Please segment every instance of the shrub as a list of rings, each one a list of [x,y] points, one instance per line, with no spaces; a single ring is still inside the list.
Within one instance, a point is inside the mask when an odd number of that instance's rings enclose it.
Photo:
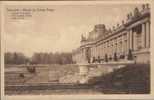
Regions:
[[[112,57],[109,57],[109,60],[112,60]]]
[[[36,71],[35,67],[27,67],[28,72],[33,73],[37,72]]]
[[[119,60],[117,58],[117,53],[115,51],[114,56],[114,61],[115,61]]]
[[[105,54],[105,62],[108,62],[108,56],[109,55]]]
[[[21,73],[20,72],[19,77],[24,78],[25,77],[23,73]]]
[[[100,56],[99,55],[97,60],[99,64],[101,61]]]
[[[128,57],[127,59],[129,60],[133,60],[132,50],[130,49],[129,48]]]
[[[93,57],[92,62],[93,63],[95,63],[96,60],[95,57]]]
[[[124,55],[120,55],[120,59],[124,59],[126,57]]]

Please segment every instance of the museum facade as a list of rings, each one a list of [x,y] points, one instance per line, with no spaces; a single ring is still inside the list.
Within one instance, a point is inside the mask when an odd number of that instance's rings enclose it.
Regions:
[[[125,61],[132,60],[138,63],[150,63],[150,15],[150,9],[148,4],[143,4],[141,9],[140,9],[136,7],[132,13],[127,14],[127,17],[126,21],[122,21],[121,24],[118,24],[111,29],[107,29],[105,25],[103,24],[98,24],[94,26],[94,28],[89,34],[87,38],[82,35],[81,38],[81,46],[75,50],[73,50],[72,57],[74,62],[79,63],[99,63],[113,61]]]

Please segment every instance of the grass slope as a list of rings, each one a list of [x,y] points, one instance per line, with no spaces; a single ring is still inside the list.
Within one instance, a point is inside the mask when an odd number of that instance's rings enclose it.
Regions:
[[[90,80],[89,81],[90,84],[94,85],[96,89],[101,91],[102,92],[106,94],[146,94],[150,93],[150,65],[148,64],[130,64],[123,68],[115,70],[115,71],[105,75],[105,76],[103,75],[99,77],[96,77]]]

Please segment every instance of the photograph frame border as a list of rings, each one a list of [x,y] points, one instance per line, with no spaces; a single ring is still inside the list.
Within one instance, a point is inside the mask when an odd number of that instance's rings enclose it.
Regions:
[[[121,100],[125,99],[126,100],[134,99],[139,100],[143,99],[147,100],[147,99],[151,100],[154,99],[154,86],[152,86],[153,83],[154,85],[154,78],[153,76],[154,72],[154,68],[151,66],[154,65],[153,58],[154,60],[153,52],[154,48],[152,45],[154,41],[151,39],[154,38],[154,34],[152,34],[154,31],[152,28],[154,21],[154,1],[150,0],[142,0],[144,1],[138,0],[133,0],[135,1],[129,0],[125,1],[119,0],[99,1],[95,1],[95,0],[93,1],[21,1],[23,2],[15,1],[0,1],[1,12],[0,14],[1,22],[0,26],[1,25],[0,35],[1,39],[1,99],[4,100],[22,100],[20,99],[29,100],[37,99],[40,100],[44,99],[47,100],[51,100],[53,99],[60,100],[64,99],[69,100],[89,100],[98,100],[96,99],[104,100],[109,99],[113,100],[114,99]],[[4,40],[5,42],[4,37],[5,31],[3,26],[4,22],[4,16],[3,16],[5,5],[15,5],[19,4],[23,5],[27,4],[28,5],[36,5],[36,4],[40,5],[44,5],[49,4],[47,5],[54,4],[62,5],[65,4],[70,4],[75,5],[80,4],[78,5],[96,4],[96,5],[108,3],[119,4],[119,2],[122,4],[127,3],[131,3],[129,4],[136,3],[149,3],[151,7],[151,31],[151,35],[150,39],[151,45],[151,64],[150,68],[151,68],[151,94],[145,94],[141,95],[137,94],[119,95],[118,94],[100,95],[20,95],[16,96],[14,95],[8,96],[4,94]]]

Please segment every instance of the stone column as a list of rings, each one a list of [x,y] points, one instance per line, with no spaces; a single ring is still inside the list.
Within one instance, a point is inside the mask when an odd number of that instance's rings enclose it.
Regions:
[[[118,55],[119,52],[119,45],[118,36],[116,39],[116,51]]]
[[[93,45],[92,49],[93,47],[93,58],[95,55],[95,49]]]
[[[97,58],[99,55],[99,51],[100,53],[99,47],[98,45],[97,48]]]
[[[115,39],[113,39],[113,55],[115,51]]]
[[[83,53],[81,52],[83,52],[81,48],[80,50],[79,53],[80,51],[79,55],[79,62],[80,62],[84,59],[82,55]],[[80,58],[81,56],[82,58],[81,60]]]
[[[130,37],[129,32],[129,30],[126,35],[127,40],[126,44],[127,42],[126,53],[127,54],[130,48],[129,44],[130,44],[129,40],[130,42],[129,35]]]
[[[97,54],[97,52],[96,48],[97,48],[95,45],[94,49],[95,53],[95,58]]]
[[[125,38],[124,44],[125,50],[124,51],[125,56],[126,55],[128,50],[127,47],[127,40]]]
[[[106,53],[108,56],[108,42],[106,42]]]
[[[91,46],[90,50],[91,48],[91,57],[93,57],[93,48]]]
[[[84,53],[83,51],[84,55],[83,53],[84,57],[84,64],[87,60],[86,55],[87,54],[86,51],[87,53],[86,48],[84,48]]]
[[[106,41],[104,44],[104,56],[106,52]]]
[[[100,44],[98,47],[99,51],[98,56],[102,55],[101,54],[101,51]]]
[[[109,51],[108,50],[108,44],[109,44],[107,40],[106,45],[106,52],[107,56]]]
[[[118,55],[122,54],[121,53],[121,39],[120,38],[122,37],[119,37],[118,40]]]
[[[111,57],[113,54],[113,40],[111,40]]]
[[[98,55],[98,46],[96,46],[96,59]]]
[[[109,47],[109,40],[107,43],[107,51],[106,52],[108,56],[110,52]]]
[[[101,54],[101,49],[99,44],[98,49],[99,51],[98,56],[102,55]]]
[[[97,47],[97,57],[98,57],[100,52],[99,48],[99,44]]]
[[[81,58],[80,60],[81,54],[81,48],[78,53],[78,59],[77,57],[79,63],[80,61],[81,63]]]
[[[85,52],[84,47],[82,52],[83,62],[85,61]]]
[[[133,36],[132,29],[130,29],[129,34],[129,40],[130,44],[129,42],[130,48],[129,49],[133,50]]]
[[[101,45],[99,45],[99,55],[101,58]]]
[[[101,57],[103,57],[104,53],[104,46],[103,48],[104,44],[102,42],[102,50]]]
[[[102,55],[102,44],[100,44],[100,58]]]
[[[93,47],[92,51],[93,49],[93,56],[92,57],[96,56],[95,55],[95,47],[93,45],[92,49]]]
[[[97,47],[95,45],[94,49],[95,47],[95,58],[97,55]]]
[[[119,53],[121,56],[122,48],[122,41],[120,39],[119,44]]]
[[[121,54],[125,53],[124,52],[125,45],[123,44],[125,43],[124,39],[124,35],[122,35],[122,40],[121,38],[122,43],[122,47]]]
[[[104,42],[103,45],[103,51],[102,55],[104,58]]]
[[[126,56],[127,52],[127,34],[125,34],[124,41],[124,53]]]
[[[107,50],[107,42],[105,42],[105,55],[107,52],[106,53]]]
[[[134,44],[133,42],[134,46],[134,50],[138,49],[137,48],[136,39],[136,32],[134,32],[133,35],[133,40]]]
[[[146,39],[145,35],[146,37],[145,33],[146,34],[145,30],[146,32],[145,28],[145,24],[143,22],[142,27],[142,31],[141,35],[142,33],[141,40],[142,44],[142,48],[145,48],[145,44],[146,40],[144,39]]]
[[[85,60],[85,58],[84,47],[82,50],[82,55],[83,61],[82,62],[86,61]]]
[[[146,22],[146,48],[149,48],[150,46],[150,22]]]
[[[112,54],[111,53],[111,41],[109,39],[108,44],[108,55]]]
[[[98,56],[100,56],[100,45],[98,45]]]
[[[101,43],[100,48],[100,58],[102,56],[103,48]]]
[[[117,54],[117,46],[118,42],[117,44],[117,38],[115,38],[115,51]]]
[[[113,43],[113,39],[111,42],[111,56],[113,56],[114,52]]]
[[[115,43],[114,38],[112,43],[113,47],[112,46],[113,50],[112,51],[114,55],[115,49]]]
[[[118,37],[118,50],[119,54],[118,52],[119,56],[121,52],[121,37]]]

